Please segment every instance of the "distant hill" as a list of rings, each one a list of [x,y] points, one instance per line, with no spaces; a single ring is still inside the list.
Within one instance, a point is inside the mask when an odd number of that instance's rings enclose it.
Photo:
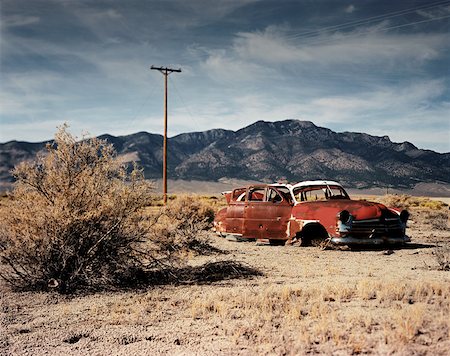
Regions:
[[[168,139],[168,176],[173,179],[216,181],[222,178],[271,182],[283,179],[290,181],[297,181],[313,179],[330,179],[339,181],[348,187],[368,188],[379,187],[411,188],[418,183],[430,183],[441,182],[450,185],[450,153],[439,153],[429,150],[419,149],[409,142],[397,143],[391,142],[388,136],[379,137],[361,133],[344,132],[338,133],[326,128],[319,127],[310,122],[293,120],[274,122],[260,121],[236,131],[217,129],[202,132],[184,133]],[[162,135],[140,132],[135,134],[117,137],[109,135],[99,136],[112,143],[123,161],[137,160],[144,169],[145,177],[153,179],[161,177],[162,165],[162,147],[163,139]],[[13,180],[9,172],[20,161],[31,159],[46,143],[32,143],[12,141],[0,145],[0,182],[4,185]]]

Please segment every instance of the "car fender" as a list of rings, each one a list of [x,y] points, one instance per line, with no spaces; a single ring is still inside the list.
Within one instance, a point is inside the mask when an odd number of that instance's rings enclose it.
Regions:
[[[286,235],[288,239],[292,239],[308,225],[312,224],[316,224],[321,225],[320,220],[313,220],[297,219],[294,217],[292,215],[288,222]]]

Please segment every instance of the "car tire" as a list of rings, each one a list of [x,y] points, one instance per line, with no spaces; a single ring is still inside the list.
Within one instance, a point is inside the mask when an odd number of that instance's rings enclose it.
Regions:
[[[285,244],[285,240],[275,239],[269,239],[269,242],[271,246],[281,246]]]
[[[315,246],[322,247],[327,241],[328,235],[325,229],[322,225],[318,224],[307,224],[298,234],[304,242],[301,246]]]

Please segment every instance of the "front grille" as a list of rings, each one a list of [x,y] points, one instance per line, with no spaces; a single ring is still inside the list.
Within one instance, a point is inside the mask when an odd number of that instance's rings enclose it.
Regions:
[[[357,237],[365,238],[370,237],[385,236],[390,237],[404,237],[404,229],[402,224],[399,218],[388,218],[386,219],[375,219],[365,220],[353,221],[352,226],[349,232],[352,236]]]

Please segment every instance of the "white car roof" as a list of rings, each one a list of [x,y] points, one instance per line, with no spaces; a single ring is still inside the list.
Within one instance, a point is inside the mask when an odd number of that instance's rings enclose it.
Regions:
[[[271,186],[278,187],[292,187],[292,185],[291,184],[277,183],[268,184]]]
[[[298,188],[309,186],[314,186],[329,185],[342,187],[342,185],[334,181],[322,180],[316,180],[312,181],[306,181],[297,183],[293,185],[292,186],[293,189]]]

